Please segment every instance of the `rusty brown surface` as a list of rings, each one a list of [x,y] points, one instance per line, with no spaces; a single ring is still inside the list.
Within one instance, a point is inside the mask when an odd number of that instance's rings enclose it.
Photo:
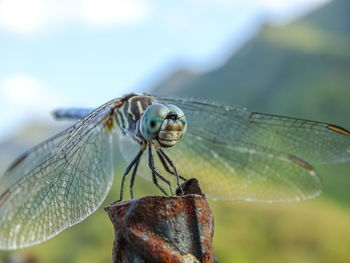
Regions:
[[[202,196],[205,197],[200,188],[198,180],[196,178],[192,178],[181,184],[181,185],[184,195],[197,194]],[[176,189],[176,194],[177,196],[181,196],[182,194],[181,189],[179,188]]]
[[[196,194],[188,194],[192,191],[197,193],[201,192],[198,186],[198,182],[189,180],[188,183],[182,186],[185,193],[185,196],[173,196],[169,197],[159,196],[153,196],[145,197],[111,205],[105,208],[114,226],[115,234],[115,238],[113,250],[113,262],[132,263],[140,262],[159,263],[172,262],[176,263],[189,262],[193,263],[198,262],[205,263],[214,262],[214,258],[212,250],[212,239],[214,228],[214,219],[209,205],[204,196]]]

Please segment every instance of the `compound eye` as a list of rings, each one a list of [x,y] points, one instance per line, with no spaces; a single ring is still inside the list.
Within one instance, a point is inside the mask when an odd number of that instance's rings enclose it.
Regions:
[[[182,123],[182,136],[186,133],[187,127],[187,120],[183,111],[178,107],[174,105],[170,104],[168,105],[167,105],[169,112],[173,112],[177,114],[178,118]]]
[[[166,117],[169,112],[169,108],[161,104],[153,104],[149,106],[148,106],[144,113],[143,114],[140,121],[140,131],[143,137],[147,140],[151,140],[157,138],[158,133],[160,128],[163,121]]]
[[[170,104],[168,105],[167,106],[169,110],[169,112],[173,112],[177,114],[178,118],[182,117],[183,115],[184,117],[184,112],[178,107],[174,105]]]

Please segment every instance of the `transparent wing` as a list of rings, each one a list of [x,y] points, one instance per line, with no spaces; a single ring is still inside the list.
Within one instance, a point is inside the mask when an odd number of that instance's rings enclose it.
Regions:
[[[202,188],[203,192],[213,199],[228,200],[259,201],[266,202],[279,202],[298,201],[314,197],[321,194],[322,184],[316,173],[310,165],[295,156],[248,144],[239,143],[203,142],[202,138],[190,133],[183,138],[184,140],[175,145],[173,149],[167,149],[168,154],[177,167],[179,174],[187,178],[196,177],[199,181]],[[161,167],[159,163],[157,167]]]
[[[66,228],[79,222],[95,211],[99,207],[109,191],[113,178],[112,137],[110,126],[110,107],[115,101],[111,101],[97,109],[73,126],[25,153],[14,162],[0,179],[0,249],[17,249],[40,243],[54,236]]]
[[[344,162],[350,160],[350,132],[334,125],[312,121],[258,113],[253,113],[243,109],[200,101],[179,99],[157,98],[160,102],[176,105],[182,109],[187,116],[189,133],[200,135],[205,140],[228,142],[241,142],[260,146],[295,155],[309,162],[318,164]]]
[[[321,163],[347,161],[350,157],[350,134],[345,130],[337,126],[311,121],[249,112],[243,109],[237,109],[232,107],[191,100],[163,98],[156,98],[161,103],[178,105],[184,112],[188,121],[188,131],[175,146],[165,150],[178,169],[179,174],[187,178],[195,177],[199,179],[202,189],[210,198],[217,199],[274,202],[296,201],[311,198],[321,193],[322,184],[312,166],[303,160]],[[138,149],[133,141],[126,136],[119,138],[124,157],[129,160],[136,155]],[[150,180],[151,176],[147,165],[147,159],[141,163],[139,174]],[[157,168],[162,175],[167,174],[160,162],[155,157]]]
[[[202,137],[188,133],[174,146],[168,149],[163,149],[171,159],[177,168],[179,174],[188,179],[194,177],[198,179],[202,190],[212,200],[235,200],[269,202],[280,202],[297,201],[315,197],[321,193],[322,183],[316,173],[310,165],[295,156],[282,153],[248,144],[237,143],[233,144],[209,141],[203,141]],[[119,136],[119,145],[126,160],[132,159],[138,151],[138,146],[129,136]],[[151,173],[148,167],[147,155],[144,155],[139,166],[138,174],[151,181]],[[158,158],[154,153],[157,171],[171,180],[175,187],[175,177],[166,172]],[[162,184],[165,190],[168,185]]]

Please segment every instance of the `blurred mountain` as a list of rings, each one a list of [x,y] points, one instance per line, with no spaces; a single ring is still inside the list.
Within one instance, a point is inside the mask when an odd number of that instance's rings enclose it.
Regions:
[[[332,121],[342,125],[350,122],[350,109],[347,102],[350,97],[350,22],[349,18],[350,10],[350,2],[345,0],[335,0],[289,25],[277,27],[265,25],[257,35],[231,56],[227,60],[223,65],[211,71],[196,75],[186,68],[178,70],[156,86],[153,90],[153,94],[172,96],[191,96],[197,98],[204,98],[233,105],[246,106],[251,110],[316,119],[323,121]]]

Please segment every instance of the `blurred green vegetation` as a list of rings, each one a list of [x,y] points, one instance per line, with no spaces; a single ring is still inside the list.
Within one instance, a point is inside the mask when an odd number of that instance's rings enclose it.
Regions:
[[[234,105],[247,106],[251,110],[298,117],[330,122],[350,128],[350,109],[349,105],[350,91],[350,23],[348,17],[350,13],[350,2],[343,0],[336,0],[303,18],[285,27],[265,26],[260,33],[229,58],[222,66],[212,71],[201,74],[196,74],[180,69],[171,77],[159,85],[155,90],[155,94],[199,97]],[[247,263],[266,262],[321,263],[332,262],[343,263],[350,262],[350,188],[349,164],[316,167],[324,182],[324,195],[318,199],[296,203],[273,205],[236,202],[211,202],[215,220],[214,250],[220,262],[232,262]],[[63,232],[53,239],[35,247],[13,252],[0,252],[0,260],[15,256],[24,258],[31,257],[40,262],[111,262],[111,252],[114,236],[114,229],[102,207],[85,221]],[[153,185],[137,177],[135,192],[139,195],[152,193]],[[118,198],[119,182],[118,177],[104,204],[108,204]],[[118,176],[122,173],[122,169],[117,171]]]

